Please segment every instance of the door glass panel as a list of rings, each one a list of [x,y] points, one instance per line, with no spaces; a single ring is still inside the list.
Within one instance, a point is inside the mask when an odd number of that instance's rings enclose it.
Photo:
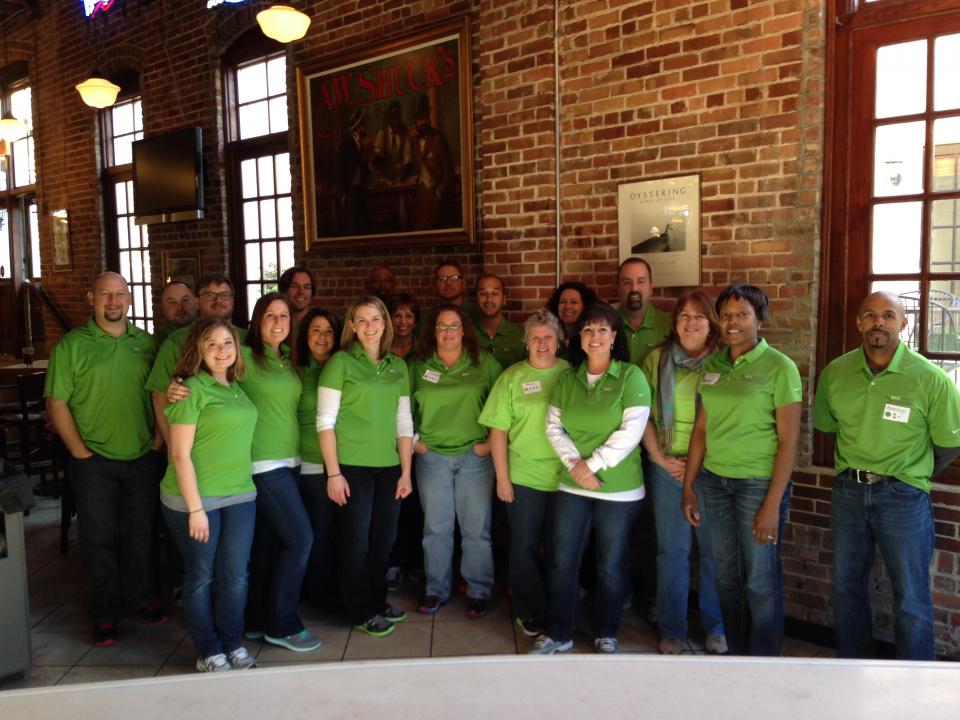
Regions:
[[[884,118],[919,113],[926,109],[927,55],[927,43],[925,39],[880,47],[877,52],[876,102],[875,117]]]
[[[921,221],[921,212],[922,204],[917,202],[874,205],[873,212],[871,253],[872,261],[872,272],[877,273],[901,273],[918,272],[920,267]]]
[[[41,277],[42,268],[41,263],[39,222],[37,206],[35,202],[30,202],[28,209],[29,237],[31,261],[31,274],[33,278],[37,278]]]
[[[919,281],[874,281],[871,285],[871,292],[885,291],[897,295],[904,306],[907,320],[907,326],[901,333],[901,339],[916,351],[919,347],[917,335],[918,327],[917,321],[919,302]]]
[[[6,208],[0,208],[0,279],[8,279],[12,277],[9,226],[7,220],[7,212]]]
[[[960,200],[936,200],[931,203],[931,233],[930,270],[934,272],[960,272]]]
[[[245,245],[246,265],[246,280],[259,281],[261,276],[260,245],[257,243],[249,243]]]
[[[960,155],[960,116],[935,120],[933,125],[934,147],[933,174],[933,191],[948,191],[960,188],[960,174],[958,170]]]
[[[911,122],[878,127],[876,133],[874,163],[874,196],[881,197],[918,193],[923,191],[923,151],[925,139],[925,124],[921,122]]]
[[[934,110],[943,110],[960,108],[960,83],[958,79],[957,72],[960,67],[960,33],[936,38],[934,46]]]

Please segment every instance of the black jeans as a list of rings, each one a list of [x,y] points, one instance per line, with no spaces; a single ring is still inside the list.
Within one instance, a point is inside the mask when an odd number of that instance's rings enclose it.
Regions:
[[[302,588],[302,597],[309,603],[326,611],[334,611],[341,607],[337,577],[337,505],[327,496],[327,478],[324,474],[301,474],[299,486],[300,494],[313,531],[314,539]]]
[[[352,624],[362,624],[385,609],[387,593],[385,575],[395,538],[401,502],[396,499],[397,482],[400,475],[400,465],[381,468],[341,465],[340,469],[349,484],[350,494],[347,504],[339,509],[340,587]]]
[[[70,477],[78,519],[78,534],[86,577],[90,616],[94,623],[115,622],[122,613],[141,607],[150,601],[152,594],[152,558],[153,526],[159,494],[157,473],[159,458],[158,453],[151,451],[141,457],[128,461],[111,460],[96,454],[86,459],[71,459]]]

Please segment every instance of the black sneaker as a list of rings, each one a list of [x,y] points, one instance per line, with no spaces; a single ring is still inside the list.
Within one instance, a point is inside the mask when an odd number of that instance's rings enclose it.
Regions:
[[[421,614],[435,614],[444,603],[439,596],[433,595],[425,595],[419,604],[417,612]]]
[[[97,647],[110,647],[116,644],[118,635],[115,625],[112,622],[106,621],[95,625],[93,631],[93,644]]]
[[[406,612],[398,607],[388,604],[387,604],[385,609],[379,614],[382,618],[392,623],[399,623],[406,619]]]
[[[469,618],[476,619],[483,617],[488,613],[488,599],[480,599],[470,598],[466,612],[466,616]]]
[[[394,623],[387,620],[382,615],[376,615],[364,623],[353,626],[356,630],[372,637],[380,638],[390,634],[396,629]]]
[[[517,618],[515,622],[517,626],[526,637],[536,637],[545,633],[545,629],[544,624],[536,620],[530,619],[525,619]]]

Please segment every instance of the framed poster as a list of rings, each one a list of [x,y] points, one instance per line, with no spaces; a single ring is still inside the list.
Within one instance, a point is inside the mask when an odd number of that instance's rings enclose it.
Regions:
[[[182,282],[193,291],[200,276],[199,272],[200,264],[199,254],[181,251],[168,251],[163,253],[162,258],[163,285],[175,280]]]
[[[54,257],[54,267],[58,270],[69,270],[72,265],[71,249],[70,244],[68,211],[64,209],[51,212],[51,229],[53,241]]]
[[[474,242],[474,214],[472,88],[469,21],[467,17],[364,48],[319,64],[297,69],[306,238],[306,247],[365,247]]]
[[[701,228],[700,223],[700,175],[693,174],[624,184],[618,187],[619,252],[620,262],[631,256],[641,257],[651,265],[655,287],[695,287],[700,285]]]

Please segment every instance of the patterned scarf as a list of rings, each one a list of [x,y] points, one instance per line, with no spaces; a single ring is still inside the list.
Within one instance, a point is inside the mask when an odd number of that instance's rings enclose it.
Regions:
[[[710,353],[704,352],[698,357],[690,357],[679,342],[674,340],[670,345],[662,349],[659,366],[659,388],[657,399],[659,420],[658,425],[658,433],[660,445],[663,452],[667,452],[673,445],[675,420],[674,393],[677,367],[693,371],[699,371],[705,358]]]

